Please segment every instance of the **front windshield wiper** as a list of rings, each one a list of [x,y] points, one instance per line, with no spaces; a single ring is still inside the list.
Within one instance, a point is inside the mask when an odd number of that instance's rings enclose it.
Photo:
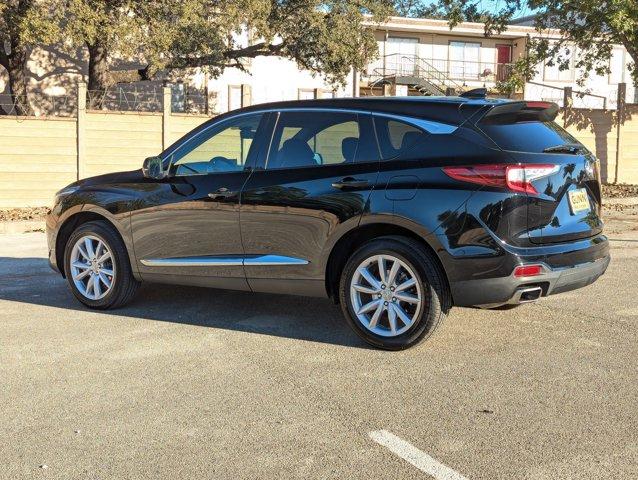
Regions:
[[[570,144],[565,144],[548,147],[543,150],[543,153],[561,153],[576,154],[583,150],[583,145],[568,143]]]

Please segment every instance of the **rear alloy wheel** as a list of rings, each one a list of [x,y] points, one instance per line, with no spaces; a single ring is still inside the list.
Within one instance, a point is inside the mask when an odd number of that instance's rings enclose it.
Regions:
[[[397,257],[387,254],[370,256],[362,262],[356,270],[350,281],[350,292],[352,305],[358,321],[367,329],[374,334],[385,337],[392,337],[400,335],[407,331],[414,323],[420,314],[424,303],[422,289],[416,275],[408,265]]]
[[[383,349],[396,350],[407,348],[429,337],[441,322],[450,307],[450,296],[444,276],[432,254],[419,243],[409,238],[391,236],[375,239],[365,244],[350,257],[342,273],[340,285],[340,299],[344,315],[349,324],[359,336],[372,345]]]
[[[103,221],[92,221],[80,225],[71,235],[66,244],[64,259],[64,270],[71,289],[76,298],[85,305],[91,308],[100,309],[116,308],[123,305],[129,301],[137,290],[139,283],[133,276],[127,252],[124,243],[115,229],[109,224]]]

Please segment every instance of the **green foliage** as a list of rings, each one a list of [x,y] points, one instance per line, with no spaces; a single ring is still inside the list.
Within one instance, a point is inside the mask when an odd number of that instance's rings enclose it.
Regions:
[[[382,21],[391,11],[390,0],[233,0],[152,0],[143,2],[130,0],[66,0],[64,27],[73,44],[94,44],[98,42],[107,49],[111,58],[124,58],[141,60],[149,64],[145,74],[152,76],[156,71],[198,67],[204,68],[214,77],[229,67],[246,68],[247,59],[262,55],[271,56],[278,55],[295,60],[300,66],[323,75],[331,82],[342,83],[352,66],[362,68],[377,51],[372,30],[365,26],[366,14],[372,15],[372,21]]]
[[[53,13],[55,9],[55,0],[3,0],[0,4],[0,45],[4,45],[5,42],[12,46],[28,47],[40,43],[48,43],[58,38],[60,31],[59,24]],[[0,49],[4,53],[4,49]]]
[[[55,7],[54,0],[4,0],[0,7],[0,65],[7,70],[9,88],[17,114],[26,115],[33,113],[27,100],[27,79],[25,69],[31,47],[39,43],[47,43],[59,37],[59,24],[55,17]]]

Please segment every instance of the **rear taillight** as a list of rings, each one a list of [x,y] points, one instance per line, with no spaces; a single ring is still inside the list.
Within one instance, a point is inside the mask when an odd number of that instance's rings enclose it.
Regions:
[[[488,186],[507,188],[513,191],[534,194],[539,194],[532,182],[555,173],[560,169],[559,165],[549,164],[526,164],[522,165],[518,164],[486,164],[478,165],[454,167],[444,167],[443,170],[448,176],[457,180]]]

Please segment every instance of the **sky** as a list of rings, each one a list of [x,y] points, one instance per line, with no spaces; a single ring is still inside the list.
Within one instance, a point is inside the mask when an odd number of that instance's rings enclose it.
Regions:
[[[500,10],[505,5],[505,1],[501,0],[480,0],[479,3],[481,8],[492,12],[496,12]],[[522,2],[523,6],[515,13],[514,18],[524,17],[532,14],[534,12],[526,4],[524,0]],[[436,3],[436,0],[425,0],[424,3],[429,4]]]

